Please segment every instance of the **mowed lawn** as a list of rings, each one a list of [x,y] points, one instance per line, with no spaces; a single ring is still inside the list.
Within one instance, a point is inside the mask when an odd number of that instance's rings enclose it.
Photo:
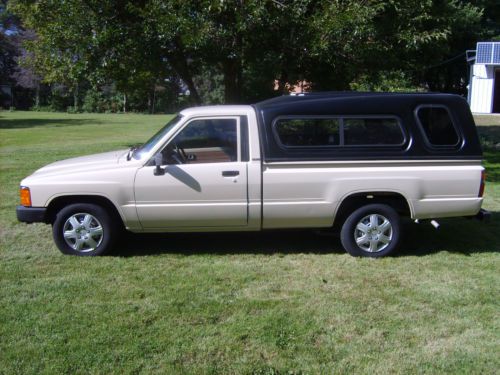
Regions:
[[[72,114],[0,111],[0,374],[85,373],[224,373],[229,374],[368,373],[439,373],[494,374],[500,370],[500,144],[500,117],[481,117],[477,119],[484,144],[488,178],[485,207],[494,213],[489,224],[460,218],[439,221],[443,226],[437,231],[428,224],[405,223],[406,239],[399,254],[381,260],[355,259],[344,253],[337,238],[306,231],[263,233],[139,235],[126,235],[113,255],[96,258],[62,256],[53,243],[50,226],[39,224],[28,225],[17,223],[15,215],[20,180],[45,164],[64,158],[122,148],[146,140],[171,116]]]

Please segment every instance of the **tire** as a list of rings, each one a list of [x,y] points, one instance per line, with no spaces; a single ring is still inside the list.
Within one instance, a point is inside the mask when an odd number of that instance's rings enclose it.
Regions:
[[[381,257],[386,256],[392,253],[398,248],[401,238],[401,227],[399,214],[390,206],[383,204],[370,204],[357,209],[349,215],[343,224],[341,231],[341,242],[344,248],[350,255],[358,257]]]
[[[113,222],[108,212],[100,206],[93,204],[72,204],[65,207],[59,211],[53,224],[53,235],[54,241],[59,249],[64,254],[82,256],[94,256],[103,255],[111,249],[117,237],[118,228]]]

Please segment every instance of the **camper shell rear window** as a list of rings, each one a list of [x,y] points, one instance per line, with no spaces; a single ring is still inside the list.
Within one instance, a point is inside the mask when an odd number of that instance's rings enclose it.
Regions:
[[[451,147],[457,147],[459,144],[461,139],[456,126],[453,121],[450,113],[447,107],[439,105],[420,105],[415,111],[417,122],[423,132],[427,145],[434,148]]]

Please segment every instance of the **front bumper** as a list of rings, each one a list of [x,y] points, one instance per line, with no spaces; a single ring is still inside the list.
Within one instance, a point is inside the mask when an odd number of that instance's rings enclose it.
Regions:
[[[34,207],[16,206],[16,212],[18,221],[27,223],[40,222],[46,222],[46,217],[47,209],[44,207]]]

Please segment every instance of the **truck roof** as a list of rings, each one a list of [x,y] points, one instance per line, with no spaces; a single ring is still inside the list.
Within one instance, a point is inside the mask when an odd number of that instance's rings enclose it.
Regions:
[[[262,108],[267,108],[278,105],[290,104],[293,105],[301,102],[322,101],[339,101],[347,99],[352,99],[357,101],[365,99],[381,98],[385,98],[393,103],[404,100],[419,98],[423,97],[427,99],[433,97],[448,98],[452,99],[458,97],[457,95],[449,94],[426,92],[405,92],[401,93],[391,92],[368,92],[346,91],[331,91],[327,92],[316,92],[296,94],[285,95],[273,98],[256,103],[256,106]]]
[[[201,106],[189,108],[180,111],[180,114],[184,116],[199,115],[202,113],[205,115],[228,115],[243,114],[254,109],[249,105],[214,105],[212,106]]]

